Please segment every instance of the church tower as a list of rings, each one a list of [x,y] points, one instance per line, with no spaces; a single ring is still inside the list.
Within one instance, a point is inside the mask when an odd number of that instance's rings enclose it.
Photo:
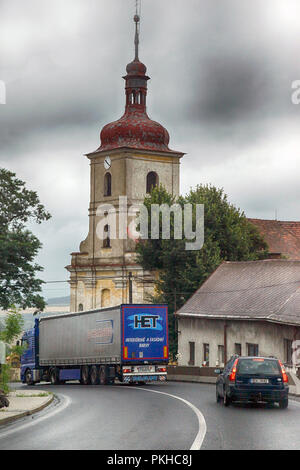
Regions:
[[[145,271],[136,263],[135,242],[130,236],[124,237],[117,233],[117,237],[111,237],[111,227],[109,221],[110,207],[114,206],[117,216],[117,227],[119,227],[119,216],[132,206],[143,203],[144,197],[154,186],[163,185],[170,194],[179,195],[180,160],[184,154],[169,149],[169,134],[163,126],[148,117],[146,107],[148,75],[146,67],[139,59],[139,33],[140,17],[137,13],[134,18],[135,26],[135,58],[126,68],[127,73],[124,77],[126,98],[125,113],[120,119],[105,126],[100,133],[101,145],[97,150],[86,155],[90,162],[90,186],[89,231],[87,238],[80,244],[80,251],[72,254],[71,265],[66,267],[70,274],[71,301],[70,308],[73,312],[117,305],[124,303],[146,303],[148,294],[153,292],[154,273]],[[99,238],[99,231],[104,230],[104,236]]]

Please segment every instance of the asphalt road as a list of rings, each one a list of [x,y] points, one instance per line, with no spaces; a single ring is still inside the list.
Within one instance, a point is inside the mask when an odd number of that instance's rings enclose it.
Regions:
[[[45,389],[53,391],[60,400],[41,412],[10,425],[0,427],[0,450],[28,449],[33,450],[75,450],[100,449],[111,450],[189,450],[194,442],[203,449],[300,449],[300,403],[290,400],[289,408],[281,411],[277,406],[269,407],[254,405],[234,405],[227,408],[215,402],[215,386],[202,384],[170,382],[139,387],[121,385],[105,386],[83,386],[75,384],[69,384],[62,386],[52,386],[48,384],[37,385],[33,389]],[[23,385],[18,385],[20,389],[29,387]],[[177,400],[176,396],[186,401]]]

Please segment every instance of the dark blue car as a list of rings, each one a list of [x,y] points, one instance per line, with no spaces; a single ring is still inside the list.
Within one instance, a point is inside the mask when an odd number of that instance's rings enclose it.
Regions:
[[[225,366],[224,370],[216,369],[215,373],[219,373],[216,384],[216,396],[217,402],[223,401],[224,405],[227,406],[234,402],[258,402],[279,403],[279,407],[283,409],[288,407],[288,393],[289,391],[287,374],[280,360],[275,358],[257,357],[241,357],[233,356]]]

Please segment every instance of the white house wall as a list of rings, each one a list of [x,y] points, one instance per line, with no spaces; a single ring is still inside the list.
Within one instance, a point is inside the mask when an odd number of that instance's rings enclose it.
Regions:
[[[293,340],[295,330],[293,326],[281,325],[273,323],[249,321],[227,321],[227,360],[235,353],[235,343],[240,343],[242,346],[242,355],[247,355],[247,343],[259,344],[259,355],[266,356],[275,356],[284,361],[284,339],[288,339]],[[218,345],[224,345],[224,320],[217,320],[185,318],[178,319],[178,328],[179,332],[178,337],[178,365],[188,366],[190,357],[189,342],[195,342],[195,366],[202,366],[203,360],[203,343],[209,344],[209,366],[214,367],[217,365],[218,355]]]

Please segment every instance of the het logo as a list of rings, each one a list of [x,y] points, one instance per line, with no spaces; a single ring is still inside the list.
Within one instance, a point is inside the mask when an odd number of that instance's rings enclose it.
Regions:
[[[161,317],[158,315],[149,315],[137,314],[139,315],[134,315],[129,317],[130,320],[134,321],[128,325],[134,329],[149,329],[162,330],[162,326],[159,322],[161,321]]]

